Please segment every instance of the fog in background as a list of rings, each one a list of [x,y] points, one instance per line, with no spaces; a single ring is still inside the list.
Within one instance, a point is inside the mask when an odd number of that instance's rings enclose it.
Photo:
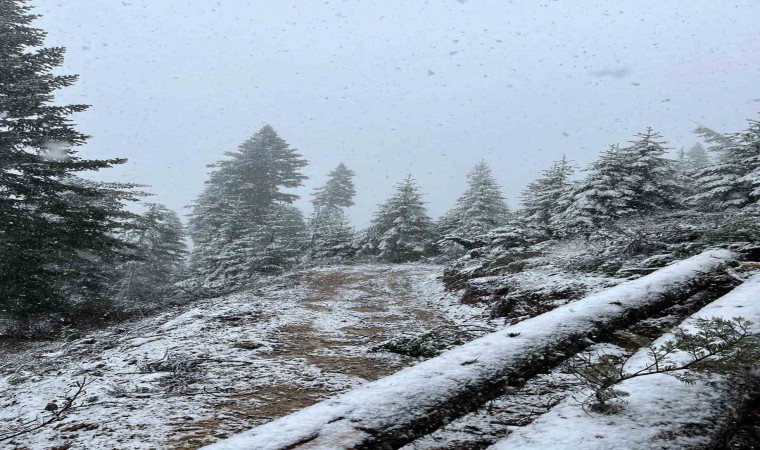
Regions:
[[[85,157],[128,157],[126,166],[103,172],[103,179],[150,184],[155,200],[183,213],[203,187],[208,164],[220,159],[268,122],[310,161],[299,207],[309,212],[309,194],[341,160],[355,171],[358,194],[349,212],[357,226],[367,226],[376,205],[390,194],[394,184],[411,172],[421,184],[433,216],[442,214],[465,188],[465,173],[481,158],[491,165],[511,206],[517,207],[520,190],[563,153],[582,167],[610,144],[625,141],[652,125],[676,148],[697,142],[691,132],[698,122],[722,131],[737,131],[760,110],[760,1],[507,1],[503,0],[367,1],[49,0],[32,0],[42,18],[35,25],[49,31],[47,45],[68,47],[68,56],[63,72],[80,74],[79,83],[58,93],[58,101],[92,104],[91,110],[75,117],[79,130],[94,136],[81,151]]]

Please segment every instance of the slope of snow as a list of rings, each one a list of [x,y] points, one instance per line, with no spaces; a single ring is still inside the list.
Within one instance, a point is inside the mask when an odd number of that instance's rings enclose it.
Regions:
[[[288,448],[307,441],[310,449],[335,449],[346,448],[371,439],[372,435],[380,431],[409,426],[419,420],[432,415],[451,398],[452,392],[462,391],[483,380],[505,378],[509,375],[509,368],[530,358],[541,358],[560,341],[574,339],[599,329],[599,324],[621,319],[631,309],[645,308],[657,302],[666,291],[688,286],[694,276],[723,267],[735,254],[725,250],[712,250],[672,265],[642,278],[627,282],[483,337],[429,360],[315,405],[210,446],[207,449],[246,449],[269,450]]]
[[[529,425],[520,429],[489,448],[494,450],[565,449],[666,449],[703,448],[710,443],[710,433],[732,410],[730,398],[736,386],[726,376],[702,374],[695,384],[686,384],[667,374],[653,374],[620,382],[619,389],[629,394],[621,412],[614,414],[602,414],[586,410],[576,401],[567,400]],[[699,318],[705,319],[716,317],[727,319],[742,317],[754,323],[751,330],[760,334],[760,275],[756,275],[729,293],[700,310],[681,324],[688,329]],[[648,350],[640,350],[626,364],[626,372],[634,372],[646,366],[650,359]],[[690,360],[686,355],[676,353],[670,360],[675,363]],[[654,343],[660,345],[673,338],[673,334],[666,334]]]
[[[458,304],[456,297],[445,294],[439,278],[441,266],[418,264],[393,265],[363,264],[354,266],[326,267],[294,273],[258,290],[205,300],[182,308],[64,341],[20,344],[21,348],[0,347],[0,438],[15,427],[49,418],[44,406],[72,391],[73,383],[86,378],[90,383],[84,395],[77,399],[76,406],[63,420],[0,444],[0,448],[43,449],[54,447],[82,450],[105,448],[136,449],[196,448],[260,424],[409,365],[417,360],[386,352],[372,352],[369,348],[399,333],[421,331],[460,322],[486,324],[480,317],[484,309]]]

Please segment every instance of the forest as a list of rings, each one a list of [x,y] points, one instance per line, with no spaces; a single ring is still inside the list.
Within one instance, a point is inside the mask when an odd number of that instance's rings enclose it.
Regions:
[[[755,448],[760,426],[747,422],[757,414],[758,300],[760,259],[760,117],[751,117],[728,131],[697,123],[689,142],[672,142],[658,131],[658,119],[626,140],[598,149],[591,164],[580,166],[567,155],[544,168],[510,204],[492,167],[499,154],[461,170],[467,187],[439,218],[429,212],[425,195],[438,187],[419,184],[417,173],[396,172],[392,195],[376,206],[369,227],[354,226],[349,209],[355,205],[361,173],[340,162],[314,192],[303,192],[308,160],[270,125],[257,125],[236,148],[221,148],[196,199],[182,212],[152,201],[153,187],[137,183],[99,181],[115,168],[129,164],[126,158],[92,159],[79,154],[90,138],[76,123],[87,105],[57,103],[58,91],[76,84],[78,76],[59,73],[67,49],[47,46],[33,7],[23,0],[0,0],[0,348],[3,354],[0,444],[15,448],[266,448],[375,448],[566,448],[571,439],[589,439],[587,448]],[[141,427],[123,424],[150,406],[125,408],[125,402],[156,402],[165,417]],[[638,432],[651,446],[633,446],[625,437]],[[113,419],[97,424],[99,408],[110,408]],[[194,427],[176,425],[199,408]],[[294,204],[304,196],[313,207],[306,213]],[[659,423],[646,416],[669,409]],[[264,412],[254,414],[240,405],[251,403]]]

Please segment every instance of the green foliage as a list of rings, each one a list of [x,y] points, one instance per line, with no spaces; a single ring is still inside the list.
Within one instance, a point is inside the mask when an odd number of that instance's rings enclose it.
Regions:
[[[711,319],[701,319],[696,322],[695,330],[676,329],[675,334],[675,340],[665,344],[659,349],[662,354],[671,351],[679,351],[688,354],[692,361],[687,365],[691,371],[727,374],[757,363],[760,359],[760,343],[759,336],[750,331],[752,322],[740,317],[729,320],[715,317]],[[674,374],[682,381],[690,383],[693,379],[688,371]],[[682,370],[686,364],[680,366],[672,364],[666,366],[661,370]]]
[[[705,127],[700,127],[695,131],[710,144],[709,150],[719,155],[715,164],[705,165],[694,172],[695,192],[689,199],[690,204],[705,211],[726,210],[734,208],[744,208],[756,204],[760,197],[760,120],[749,120],[747,129],[739,133],[729,134],[722,134]]]
[[[176,213],[159,204],[147,204],[147,210],[133,221],[133,228],[125,234],[125,240],[133,245],[135,260],[124,263],[116,268],[117,278],[110,293],[119,304],[147,303],[158,304],[173,292],[173,284],[179,280],[179,276],[183,269],[186,250],[183,227]]]
[[[707,319],[699,319],[689,328],[677,328],[673,333],[673,338],[659,345],[651,344],[648,339],[629,332],[618,333],[619,337],[648,349],[649,361],[644,367],[633,372],[625,371],[628,360],[607,354],[597,355],[582,352],[577,358],[578,366],[575,373],[583,385],[593,391],[586,403],[592,410],[607,413],[613,413],[622,407],[620,400],[629,394],[615,387],[620,383],[629,379],[656,374],[670,374],[685,383],[693,383],[697,373],[706,372],[725,374],[739,371],[750,365],[755,365],[760,358],[760,340],[758,335],[750,331],[752,323],[740,317],[729,320],[718,317]]]
[[[355,192],[353,181],[354,172],[341,163],[336,169],[330,172],[328,180],[325,185],[315,190],[312,202],[314,209],[309,225],[309,256],[314,259],[345,257],[353,253],[354,232],[345,214],[344,209],[353,205],[353,199]]]
[[[353,178],[356,173],[349,169],[341,162],[335,169],[328,174],[328,179],[324,186],[317,188],[313,194],[313,200],[312,202],[315,207],[329,207],[346,208],[354,205],[353,199],[356,194]]]
[[[354,232],[347,219],[342,209],[338,207],[323,206],[316,208],[309,224],[310,239],[309,246],[309,256],[314,259],[318,259],[340,257],[346,257],[350,255],[354,252],[353,246]]]
[[[665,157],[667,148],[660,134],[648,128],[645,133],[637,134],[635,140],[626,147],[612,146],[589,167],[587,177],[573,189],[561,201],[565,209],[554,217],[553,222],[562,236],[587,235],[599,229],[610,225],[622,218],[645,215],[664,210],[672,210],[679,206],[683,190],[682,181],[677,171],[675,162]]]
[[[215,169],[211,174],[204,190],[194,204],[189,223],[189,233],[195,245],[191,261],[193,272],[201,283],[229,283],[231,288],[244,282],[257,273],[278,271],[291,266],[302,249],[305,229],[302,213],[290,205],[298,196],[284,190],[300,186],[305,177],[299,170],[307,164],[298,152],[281,139],[270,125],[266,125],[238,148],[236,152],[225,153],[230,158],[212,165]]]
[[[389,262],[405,262],[418,260],[423,256],[432,252],[433,222],[427,214],[419,189],[410,175],[406,180],[396,186],[396,191],[387,201],[380,205],[373,219],[372,224],[366,235],[362,250],[366,253],[376,255]]]
[[[35,17],[27,3],[15,0],[0,0],[0,130],[0,272],[0,314],[20,318],[53,312],[67,312],[74,303],[101,300],[110,280],[107,271],[113,263],[129,256],[129,246],[117,237],[133,216],[123,209],[123,202],[135,200],[138,194],[132,191],[133,185],[85,181],[77,175],[81,172],[98,170],[124,163],[123,159],[98,160],[81,158],[75,148],[85,143],[87,137],[74,128],[70,115],[86,110],[86,105],[53,105],[55,91],[75,83],[77,76],[53,74],[63,62],[65,48],[43,48],[45,32],[30,26]]]
[[[542,172],[541,176],[529,184],[521,195],[522,208],[519,215],[521,224],[535,233],[543,234],[547,239],[557,234],[558,224],[555,219],[562,210],[572,185],[570,180],[575,170],[564,157],[560,161],[555,161],[549,169]]]
[[[712,245],[739,242],[746,242],[755,243],[760,242],[760,221],[756,218],[740,218],[724,220],[717,228],[709,230],[705,233],[700,241],[706,245]]]
[[[506,223],[510,215],[510,211],[501,193],[500,187],[492,175],[490,167],[482,160],[473,168],[467,176],[468,189],[457,200],[455,206],[442,217],[438,225],[438,233],[445,235],[452,235],[467,239],[474,238]]]

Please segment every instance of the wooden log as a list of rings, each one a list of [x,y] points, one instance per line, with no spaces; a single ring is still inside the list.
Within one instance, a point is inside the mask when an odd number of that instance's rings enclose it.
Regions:
[[[471,240],[451,235],[447,235],[442,237],[440,242],[447,241],[451,241],[461,246],[467,250],[472,250],[478,248],[484,247],[487,243],[479,239]]]
[[[624,268],[626,269],[622,269],[618,270],[618,272],[622,273],[639,274],[643,274],[641,275],[653,273],[661,269],[659,268]]]
[[[507,386],[519,386],[526,379],[549,370],[568,356],[582,350],[589,342],[609,336],[614,331],[657,312],[709,286],[715,274],[724,270],[736,254],[726,250],[712,250],[664,268],[654,273],[589,296],[478,339],[414,366],[209,446],[208,450],[394,449],[436,429],[451,420],[472,411],[504,393]]]

